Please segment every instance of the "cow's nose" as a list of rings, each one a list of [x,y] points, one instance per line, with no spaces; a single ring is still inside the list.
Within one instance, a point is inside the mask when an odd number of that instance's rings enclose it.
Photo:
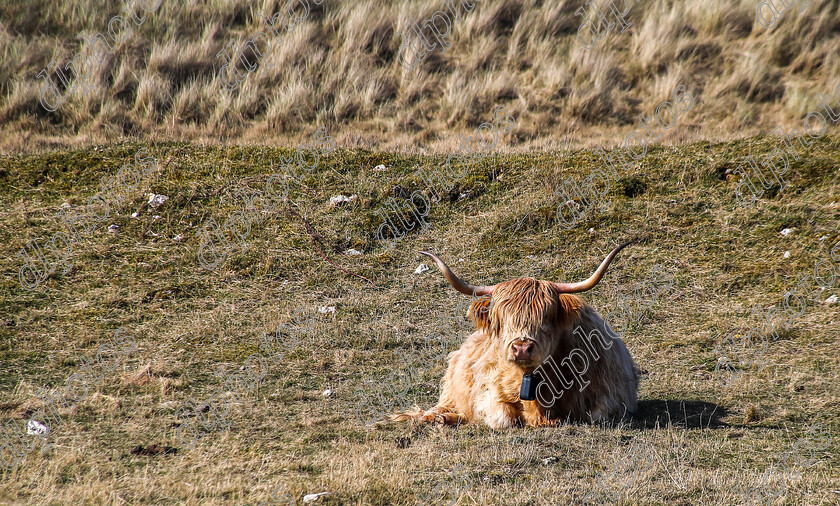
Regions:
[[[529,359],[534,348],[534,343],[512,343],[512,348],[515,361],[516,360],[527,360]]]

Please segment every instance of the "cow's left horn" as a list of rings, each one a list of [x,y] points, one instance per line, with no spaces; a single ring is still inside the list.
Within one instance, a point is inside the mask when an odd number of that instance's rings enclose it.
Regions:
[[[496,285],[488,286],[474,286],[466,283],[456,276],[447,265],[434,254],[424,251],[420,251],[419,253],[427,256],[435,262],[448,282],[458,291],[464,294],[473,296],[492,295]]]
[[[612,251],[601,264],[592,276],[583,281],[575,283],[555,283],[555,286],[563,293],[575,293],[589,290],[596,286],[603,276],[607,268],[617,253],[630,244],[633,241],[629,241],[619,246]]]

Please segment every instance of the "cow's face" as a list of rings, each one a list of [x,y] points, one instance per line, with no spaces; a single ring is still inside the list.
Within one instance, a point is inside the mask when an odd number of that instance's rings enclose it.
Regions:
[[[591,276],[583,281],[571,283],[561,283],[524,278],[520,278],[490,286],[474,286],[458,278],[447,265],[434,254],[424,251],[419,252],[430,258],[437,264],[448,283],[462,294],[483,296],[473,303],[468,314],[479,329],[491,336],[499,358],[519,367],[527,372],[531,372],[556,349],[561,339],[572,339],[568,334],[569,326],[577,319],[584,304],[582,300],[570,294],[588,291],[598,284],[613,258],[630,243],[628,242],[614,248]]]
[[[582,301],[576,297],[560,293],[554,283],[527,278],[519,278],[497,285],[492,295],[482,297],[471,306],[470,316],[478,328],[490,334],[495,345],[500,358],[528,372],[540,365],[555,349],[563,335],[562,328],[568,321],[575,318],[576,314],[581,308]]]

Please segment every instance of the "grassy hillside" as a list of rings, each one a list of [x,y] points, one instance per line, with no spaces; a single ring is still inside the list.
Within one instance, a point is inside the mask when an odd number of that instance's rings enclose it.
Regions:
[[[790,186],[745,209],[736,204],[733,171],[744,156],[766,154],[779,144],[771,137],[651,148],[610,190],[610,205],[569,230],[557,225],[555,187],[566,177],[582,178],[603,164],[590,150],[495,155],[470,164],[468,174],[431,206],[429,230],[410,232],[389,250],[373,236],[382,219],[374,213],[389,199],[424,187],[415,170],[443,167],[444,158],[341,149],[322,157],[319,166],[289,187],[289,200],[252,223],[247,252],[232,251],[214,272],[198,264],[199,230],[211,217],[221,224],[240,207],[236,190],[260,191],[290,150],[270,147],[211,147],[185,143],[123,143],[0,158],[0,393],[0,417],[20,422],[41,408],[38,390],[57,391],[123,326],[137,343],[83,400],[59,411],[63,422],[47,437],[53,448],[28,454],[17,471],[0,472],[0,504],[256,504],[289,494],[300,505],[305,494],[327,491],[323,504],[413,504],[429,498],[452,504],[577,504],[600,482],[611,502],[621,504],[742,504],[749,499],[766,503],[771,488],[783,504],[836,504],[840,498],[840,403],[837,305],[809,302],[803,314],[765,346],[766,367],[735,365],[741,378],[724,386],[716,380],[717,347],[727,333],[741,334],[760,323],[750,307],[774,305],[839,242],[840,137],[825,136],[790,166]],[[619,427],[576,425],[495,432],[479,426],[445,429],[389,423],[367,426],[356,413],[383,415],[392,402],[431,407],[446,363],[436,357],[456,347],[466,334],[462,311],[468,298],[454,292],[435,269],[417,275],[418,250],[434,250],[467,281],[486,285],[521,276],[572,282],[587,276],[614,246],[630,238],[638,241],[620,254],[599,286],[582,297],[605,315],[659,266],[673,274],[674,283],[623,332],[629,349],[642,371],[639,414]],[[41,244],[60,230],[59,211],[76,212],[143,147],[158,163],[105,219],[75,243],[68,272],[56,271],[31,291],[20,287],[18,251],[32,238]],[[274,333],[281,323],[301,338],[249,394],[229,392],[215,371],[235,374],[259,348],[261,335]],[[212,430],[192,449],[177,438],[188,417],[178,410],[191,399],[200,407],[216,391],[230,403],[229,430]],[[831,434],[831,443],[808,444],[818,422]],[[148,193],[168,196],[158,208],[150,207]],[[317,250],[368,281],[346,273],[324,259]],[[330,205],[330,197],[359,195],[346,204]],[[176,448],[175,454],[147,451],[154,444]],[[788,470],[761,481],[784,461]],[[380,391],[384,400],[361,406]],[[836,294],[839,281],[819,298]]]
[[[445,2],[369,0],[352,2],[301,0],[297,21],[269,53],[260,41],[264,59],[243,45],[258,33],[271,31],[264,17],[281,16],[285,0],[180,2],[143,0],[146,12],[135,2],[85,0],[59,1],[0,2],[0,121],[4,128],[0,148],[6,152],[113,141],[117,137],[267,144],[295,139],[312,123],[326,124],[342,146],[414,152],[450,150],[456,135],[476,128],[493,105],[503,104],[521,122],[514,138],[504,141],[520,148],[583,146],[596,142],[615,144],[642,113],[649,118],[679,83],[698,99],[698,107],[665,136],[665,142],[704,139],[726,139],[769,132],[778,124],[792,125],[816,106],[818,94],[831,94],[837,85],[840,39],[840,3],[836,0],[812,0],[803,11],[797,3],[770,29],[756,20],[757,1],[718,0],[701,2],[652,0],[616,2],[626,13],[626,30],[613,30],[594,44],[584,29],[582,40],[594,47],[588,49],[576,38],[584,19],[576,13],[584,1],[497,0],[476,2],[468,14],[460,2],[445,52],[433,48],[422,62],[410,70],[399,63],[402,30],[413,20],[422,25],[438,11],[449,12]],[[86,71],[86,87],[74,86],[68,65],[76,55],[99,53],[101,62]],[[39,103],[44,70],[56,83],[64,102],[53,110]],[[222,85],[218,74],[229,60],[239,83],[232,92]],[[109,53],[92,41],[97,33],[108,37]],[[107,30],[115,15],[128,20],[129,29],[112,23],[113,38]],[[63,68],[64,78],[50,65],[52,61]],[[87,42],[76,36],[85,30]]]

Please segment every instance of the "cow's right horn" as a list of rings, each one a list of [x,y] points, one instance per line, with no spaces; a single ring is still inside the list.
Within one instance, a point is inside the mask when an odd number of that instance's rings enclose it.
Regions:
[[[586,291],[594,287],[601,279],[610,263],[617,254],[621,250],[633,242],[634,241],[629,241],[615,248],[600,265],[593,275],[584,281],[573,283],[555,283],[555,285],[561,293],[576,293]]]
[[[458,291],[464,294],[472,296],[476,296],[491,295],[497,285],[485,286],[474,286],[466,283],[456,276],[448,266],[434,254],[424,251],[420,251],[419,253],[427,256],[435,262],[441,271],[446,280]]]

